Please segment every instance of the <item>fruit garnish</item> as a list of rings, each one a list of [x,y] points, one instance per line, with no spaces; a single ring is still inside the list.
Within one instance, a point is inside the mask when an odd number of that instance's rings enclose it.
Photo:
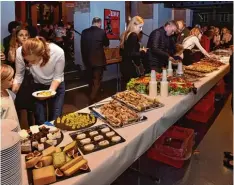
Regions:
[[[36,150],[33,152],[33,153],[35,157],[37,157],[41,155],[41,152],[40,152]]]
[[[73,158],[75,158],[79,156],[79,153],[78,152],[73,154]]]
[[[75,149],[73,149],[69,151],[68,150],[67,154],[70,158],[71,157],[75,154]]]
[[[64,175],[62,171],[58,168],[55,170],[55,175],[59,177],[62,177]]]
[[[79,169],[83,170],[87,170],[89,168],[87,164],[85,164]]]
[[[30,159],[34,158],[34,153],[30,153],[26,155],[26,160],[30,160]]]
[[[37,168],[42,168],[43,166],[43,164],[41,160],[40,162],[38,162],[35,166],[35,168],[39,169]]]

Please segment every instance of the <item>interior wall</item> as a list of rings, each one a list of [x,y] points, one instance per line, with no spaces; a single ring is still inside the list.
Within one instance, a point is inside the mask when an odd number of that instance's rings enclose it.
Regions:
[[[4,38],[9,35],[8,29],[8,25],[11,21],[15,21],[15,2],[13,1],[2,1],[1,4],[1,42],[3,42],[3,38]]]

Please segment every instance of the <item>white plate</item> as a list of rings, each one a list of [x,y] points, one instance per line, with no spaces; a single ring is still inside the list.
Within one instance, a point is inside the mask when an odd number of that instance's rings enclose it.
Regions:
[[[3,132],[8,131],[12,131],[16,129],[18,129],[19,123],[17,121],[10,119],[2,119],[1,122],[1,131]]]
[[[56,92],[54,91],[50,91],[51,92],[51,95],[47,96],[41,96],[37,94],[41,92],[49,91],[49,90],[43,90],[41,91],[37,91],[32,93],[32,96],[36,97],[35,98],[43,100],[54,96],[56,95]]]
[[[19,133],[14,132],[10,132],[4,131],[5,132],[1,133],[1,147],[0,151],[2,151],[9,148],[13,146],[18,142],[19,142],[20,138],[21,137],[17,134]]]

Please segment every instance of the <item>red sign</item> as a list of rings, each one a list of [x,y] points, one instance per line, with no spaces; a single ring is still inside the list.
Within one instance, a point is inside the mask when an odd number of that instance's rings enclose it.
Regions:
[[[104,9],[104,28],[106,32],[107,36],[110,40],[119,40],[120,36],[120,11],[107,9]]]

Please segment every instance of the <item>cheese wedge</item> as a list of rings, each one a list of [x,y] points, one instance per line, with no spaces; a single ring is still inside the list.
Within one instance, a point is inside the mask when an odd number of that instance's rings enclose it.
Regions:
[[[54,168],[51,164],[50,166],[39,168],[41,169],[34,169],[32,170],[33,176],[34,185],[42,185],[49,184],[55,182],[56,182],[56,177]]]
[[[45,156],[50,156],[54,153],[56,152],[56,147],[52,146],[42,151],[42,155]]]

